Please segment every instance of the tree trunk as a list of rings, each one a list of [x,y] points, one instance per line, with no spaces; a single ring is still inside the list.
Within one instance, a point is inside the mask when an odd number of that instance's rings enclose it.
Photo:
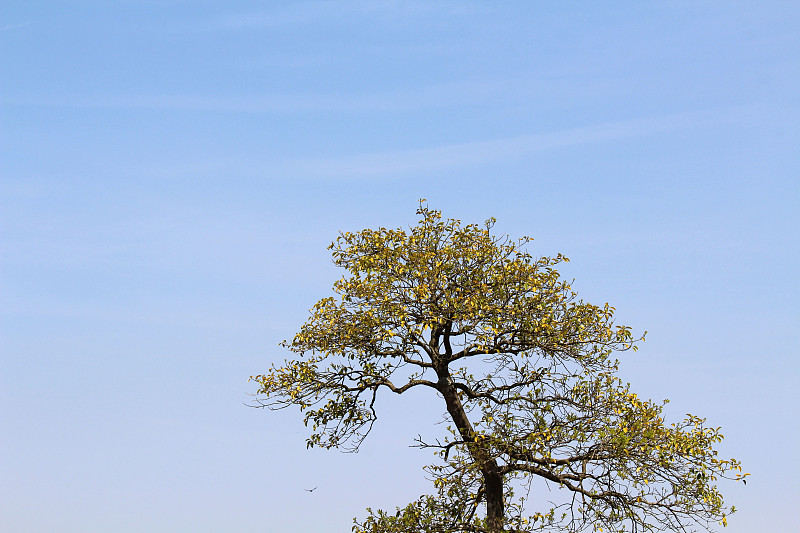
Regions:
[[[502,533],[504,529],[503,477],[496,460],[491,456],[488,445],[479,441],[475,441],[476,436],[447,369],[436,370],[439,377],[438,388],[445,399],[448,411],[463,440],[471,443],[468,448],[472,457],[480,467],[484,482],[484,497],[487,508],[487,528],[490,533]]]
[[[496,461],[491,460],[494,472],[488,472],[484,471],[485,495],[487,510],[487,529],[492,533],[500,533],[504,531],[503,476],[499,473]]]

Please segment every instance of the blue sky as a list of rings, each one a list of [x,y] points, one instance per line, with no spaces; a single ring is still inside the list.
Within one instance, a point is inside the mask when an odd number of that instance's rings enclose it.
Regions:
[[[800,4],[793,2],[325,2],[51,1],[6,1],[0,19],[0,424],[0,530],[11,532],[345,532],[366,507],[395,508],[430,490],[420,468],[431,456],[409,447],[417,433],[436,436],[441,429],[424,396],[385,399],[382,419],[358,455],[306,450],[298,413],[250,410],[247,377],[288,356],[277,345],[297,330],[315,301],[327,295],[338,274],[325,248],[340,230],[413,225],[418,198],[466,223],[497,217],[497,232],[534,236],[533,254],[563,253],[573,259],[564,273],[588,302],[614,304],[621,322],[649,334],[639,353],[623,357],[623,375],[642,396],[671,399],[667,414],[674,420],[691,411],[725,430],[723,453],[742,459],[753,480],[723,491],[739,509],[727,532],[793,530],[800,468],[794,460],[798,438],[798,239],[800,191]]]

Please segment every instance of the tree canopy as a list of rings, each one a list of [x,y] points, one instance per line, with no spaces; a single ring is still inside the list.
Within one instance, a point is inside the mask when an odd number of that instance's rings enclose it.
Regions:
[[[416,446],[433,450],[438,460],[426,469],[434,484],[434,492],[393,511],[372,510],[352,527],[355,532],[423,532],[428,533],[554,531],[689,531],[724,524],[734,508],[726,506],[715,482],[722,478],[745,481],[739,461],[719,458],[715,446],[724,438],[719,430],[692,414],[679,423],[666,424],[662,414],[663,404],[639,398],[619,379],[616,353],[635,349],[644,336],[634,337],[630,328],[614,323],[614,307],[585,304],[555,269],[567,257],[535,257],[528,252],[529,236],[518,240],[492,235],[493,218],[484,225],[463,224],[427,207],[423,200],[418,211],[420,222],[409,230],[380,228],[341,234],[331,246],[334,263],[348,272],[332,286],[335,296],[320,299],[294,339],[282,344],[298,356],[256,377],[258,405],[275,409],[298,406],[311,433],[306,445],[355,451],[375,423],[380,391],[402,394],[413,388],[430,389],[430,405],[440,408],[450,424],[447,433],[431,441],[416,440]],[[550,488],[549,498],[561,498],[542,509],[530,509],[530,494]]]

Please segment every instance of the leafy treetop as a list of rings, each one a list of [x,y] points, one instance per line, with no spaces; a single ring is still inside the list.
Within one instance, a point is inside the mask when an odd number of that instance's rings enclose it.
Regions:
[[[377,419],[376,402],[381,389],[401,394],[412,388],[433,389],[451,425],[446,436],[433,442],[416,441],[418,447],[435,449],[441,461],[427,468],[437,492],[392,513],[368,510],[368,518],[354,525],[355,532],[483,532],[553,530],[639,531],[668,530],[684,531],[726,522],[733,509],[726,507],[715,483],[718,478],[745,480],[739,461],[718,459],[714,446],[723,439],[719,428],[707,427],[703,419],[690,415],[681,423],[665,425],[661,405],[640,399],[617,376],[615,353],[638,348],[630,328],[613,323],[614,307],[585,304],[554,269],[566,256],[535,258],[524,249],[531,240],[492,236],[493,218],[481,226],[443,218],[440,212],[428,208],[422,200],[418,213],[422,220],[409,231],[382,228],[341,234],[331,247],[334,263],[348,273],[333,284],[334,296],[320,300],[293,340],[282,344],[300,357],[257,376],[259,405],[275,409],[298,405],[312,431],[306,445],[356,450]],[[525,502],[535,483],[557,487],[565,497],[542,511],[527,511]]]

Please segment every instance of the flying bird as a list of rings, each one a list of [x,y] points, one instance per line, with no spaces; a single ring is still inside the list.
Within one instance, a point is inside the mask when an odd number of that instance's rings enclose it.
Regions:
[[[305,491],[310,492],[311,492],[315,491],[318,487],[315,486],[314,488],[310,489],[304,489]]]

